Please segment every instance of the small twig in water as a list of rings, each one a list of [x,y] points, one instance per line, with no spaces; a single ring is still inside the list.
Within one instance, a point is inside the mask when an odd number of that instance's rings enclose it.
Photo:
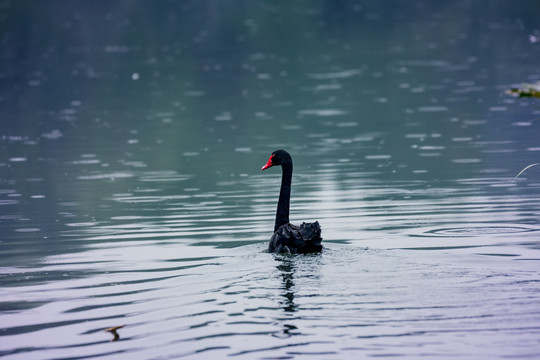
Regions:
[[[512,181],[514,181],[523,173],[530,168],[534,166],[540,165],[540,163],[533,163],[535,164],[531,164],[526,167],[522,170],[514,177]]]
[[[118,333],[117,334],[117,330],[122,328],[127,325],[122,325],[120,326],[114,326],[103,330],[103,331],[108,332],[109,332],[113,335],[113,339],[109,340],[112,342],[117,341],[120,337]]]

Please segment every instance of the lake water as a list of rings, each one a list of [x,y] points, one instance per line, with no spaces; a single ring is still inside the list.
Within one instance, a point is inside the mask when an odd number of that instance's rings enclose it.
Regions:
[[[114,2],[2,1],[2,51],[0,59],[0,357],[7,359],[330,359],[391,358],[462,359],[540,358],[540,166],[531,168],[514,180],[523,167],[540,162],[540,109],[532,98],[514,98],[504,93],[507,88],[540,80],[539,1],[344,2],[332,1],[223,1]],[[273,226],[281,174],[278,168],[260,171],[273,150],[286,148],[294,158],[291,222],[320,221],[325,248],[321,254],[290,256],[266,253]],[[104,328],[119,326],[117,340]]]

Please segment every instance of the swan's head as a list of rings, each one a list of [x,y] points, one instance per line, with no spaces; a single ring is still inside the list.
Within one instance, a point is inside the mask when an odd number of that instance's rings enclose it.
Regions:
[[[282,165],[283,163],[288,162],[292,163],[292,160],[290,154],[286,151],[282,149],[273,152],[267,162],[262,168],[262,170],[264,170],[273,166]]]

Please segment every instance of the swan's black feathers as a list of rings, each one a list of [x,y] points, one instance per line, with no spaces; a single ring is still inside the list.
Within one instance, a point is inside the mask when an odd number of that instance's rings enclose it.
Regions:
[[[274,233],[270,240],[268,251],[274,253],[307,253],[318,252],[322,250],[321,228],[318,221],[311,223],[303,223],[299,226],[288,223],[279,227]]]

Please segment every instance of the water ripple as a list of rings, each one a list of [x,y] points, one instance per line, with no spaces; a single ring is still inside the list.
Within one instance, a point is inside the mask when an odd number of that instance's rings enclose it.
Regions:
[[[511,234],[529,232],[536,232],[540,231],[540,227],[536,226],[516,225],[483,224],[482,224],[480,225],[472,225],[468,227],[440,228],[429,230],[427,230],[423,233],[415,236],[440,237],[465,237],[474,236],[497,235]]]

